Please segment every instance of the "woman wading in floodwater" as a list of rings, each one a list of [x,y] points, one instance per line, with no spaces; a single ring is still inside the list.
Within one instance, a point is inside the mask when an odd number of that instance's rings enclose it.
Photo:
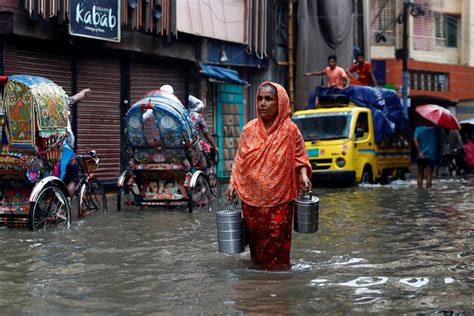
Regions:
[[[299,192],[312,190],[310,178],[312,172],[304,142],[300,132],[297,127],[290,119],[291,115],[288,96],[284,88],[278,84],[271,82],[263,82],[257,92],[257,118],[246,124],[242,131],[239,143],[239,148],[233,165],[231,178],[226,193],[227,199],[234,199],[237,193],[241,199],[245,222],[246,235],[250,248],[252,261],[261,269],[276,270],[290,270],[290,255],[293,209],[293,200],[297,197]]]

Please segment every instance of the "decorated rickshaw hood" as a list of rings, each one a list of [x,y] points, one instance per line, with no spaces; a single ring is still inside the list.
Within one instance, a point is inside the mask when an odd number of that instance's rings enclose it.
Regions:
[[[22,75],[9,76],[6,86],[4,98],[5,102],[5,109],[7,121],[7,135],[11,146],[22,146],[33,147],[35,144],[35,132],[38,131],[39,137],[46,138],[53,136],[61,136],[66,133],[68,114],[68,108],[67,95],[63,89],[48,79],[36,76]]]
[[[155,91],[152,95],[143,98],[134,104],[128,111],[125,116],[125,123],[127,139],[132,146],[143,147],[149,146],[145,137],[143,115],[147,110],[152,109],[155,119],[156,129],[159,134],[159,139],[166,148],[183,147],[183,140],[191,142],[196,139],[194,131],[188,112],[181,103],[174,95],[164,92]]]

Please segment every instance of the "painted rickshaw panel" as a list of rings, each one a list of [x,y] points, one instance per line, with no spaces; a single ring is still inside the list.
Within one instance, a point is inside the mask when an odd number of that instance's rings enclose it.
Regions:
[[[67,96],[63,89],[51,81],[42,77],[23,75],[9,76],[4,88],[3,107],[0,112],[4,112],[6,121],[3,126],[2,145],[0,152],[0,217],[9,225],[20,223],[24,223],[27,218],[30,206],[30,195],[38,181],[53,173],[53,166],[58,163],[61,156],[62,144],[61,137],[65,136],[67,127],[68,111]],[[44,156],[39,155],[48,150]]]
[[[63,89],[49,80],[41,77],[22,75],[17,75],[9,77],[5,93],[5,105],[8,124],[7,129],[8,142],[11,147],[35,147],[35,132],[38,131],[38,136],[42,138],[48,138],[52,136],[62,136],[66,133],[68,114],[68,110],[67,95]]]
[[[162,143],[165,148],[171,148],[184,147],[183,138],[184,136],[186,141],[191,142],[195,139],[193,128],[186,109],[182,105],[177,98],[163,93],[160,94],[156,93],[151,97],[146,97],[135,103],[127,113],[125,117],[125,125],[127,129],[127,138],[131,146],[136,147],[146,147],[150,146],[147,141],[145,136],[144,129],[143,114],[148,109],[152,109],[155,119],[157,132]]]

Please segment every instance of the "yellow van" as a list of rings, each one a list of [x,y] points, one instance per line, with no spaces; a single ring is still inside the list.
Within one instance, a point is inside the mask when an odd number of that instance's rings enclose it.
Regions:
[[[348,183],[360,182],[371,183],[376,182],[387,183],[391,177],[403,178],[405,172],[409,172],[410,160],[410,145],[407,137],[401,134],[386,138],[379,143],[375,143],[374,128],[371,110],[367,108],[357,106],[351,103],[337,103],[321,108],[294,112],[293,120],[299,128],[303,136],[313,170],[312,180],[342,181]]]

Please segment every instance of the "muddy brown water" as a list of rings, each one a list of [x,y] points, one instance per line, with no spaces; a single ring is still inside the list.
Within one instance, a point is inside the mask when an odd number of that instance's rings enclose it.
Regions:
[[[414,180],[398,181],[385,186],[374,185],[345,188],[316,188],[313,193],[320,198],[320,218],[319,231],[313,234],[292,234],[292,271],[275,273],[255,270],[249,263],[249,251],[236,255],[218,254],[215,215],[206,211],[190,215],[186,210],[146,209],[142,211],[130,208],[118,213],[113,208],[115,201],[109,194],[109,211],[107,215],[96,214],[80,221],[75,218],[70,230],[56,229],[32,233],[25,229],[0,227],[0,315],[31,314],[35,315],[78,314],[122,315],[163,313],[168,314],[238,314],[256,313],[289,315],[323,313],[441,314],[474,315],[474,178],[459,179],[436,179],[432,191],[418,191]]]

